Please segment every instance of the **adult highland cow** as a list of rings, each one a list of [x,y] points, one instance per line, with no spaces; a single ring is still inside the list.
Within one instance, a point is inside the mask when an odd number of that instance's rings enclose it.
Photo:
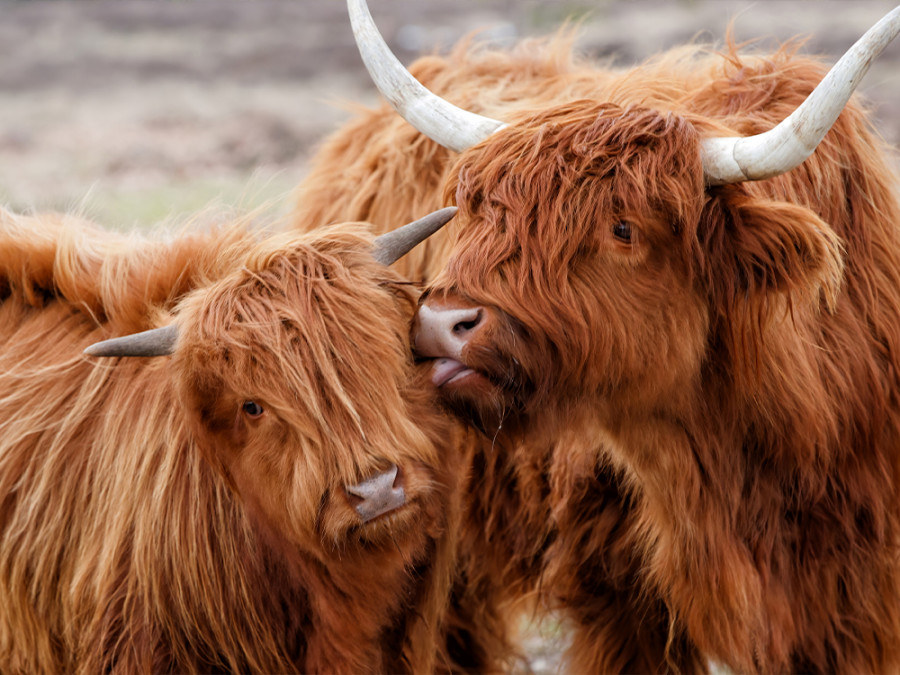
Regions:
[[[885,18],[823,79],[824,68],[789,45],[772,54],[709,54],[696,47],[674,50],[632,70],[589,72],[552,43],[543,50],[502,54],[459,50],[445,60],[431,58],[414,70],[436,92],[492,118],[469,114],[424,90],[390,57],[361,1],[350,0],[361,49],[382,92],[419,130],[460,155],[454,158],[416,137],[415,159],[435,157],[431,165],[381,169],[389,182],[417,170],[430,200],[435,183],[462,208],[453,254],[420,311],[416,342],[423,356],[436,358],[432,376],[446,399],[484,428],[527,433],[529,444],[569,437],[578,454],[596,453],[554,508],[557,537],[543,559],[548,582],[579,623],[572,659],[581,670],[703,668],[707,656],[739,671],[891,672],[900,668],[900,244],[896,174],[863,109],[848,100],[868,64],[898,30],[900,10]],[[375,207],[371,189],[358,195],[359,204]]]
[[[0,213],[0,672],[429,672],[447,665],[436,649],[455,561],[461,445],[452,425],[434,410],[431,386],[413,371],[407,335],[417,296],[387,264],[449,217],[449,210],[375,241],[359,226],[346,225],[318,234],[262,237],[243,225],[163,241],[118,237],[68,217],[23,217]],[[95,344],[100,338],[163,323],[168,326]],[[172,356],[97,361],[81,352],[96,356]]]

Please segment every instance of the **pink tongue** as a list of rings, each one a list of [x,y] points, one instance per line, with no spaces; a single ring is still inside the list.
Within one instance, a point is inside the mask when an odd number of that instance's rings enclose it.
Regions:
[[[459,373],[467,369],[465,365],[453,359],[447,358],[441,358],[434,361],[431,379],[435,386],[440,387]]]

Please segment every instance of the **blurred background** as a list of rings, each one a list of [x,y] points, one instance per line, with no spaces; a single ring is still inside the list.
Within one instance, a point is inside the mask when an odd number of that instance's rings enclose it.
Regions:
[[[0,2],[0,203],[17,210],[76,209],[111,227],[143,225],[213,204],[251,208],[264,201],[285,209],[285,196],[304,174],[305,162],[319,140],[347,117],[341,102],[375,103],[377,97],[359,60],[342,0],[76,0]],[[770,43],[799,34],[811,36],[806,50],[836,57],[893,6],[886,0],[596,0],[592,2],[519,0],[369,0],[376,21],[401,60],[408,64],[419,53],[445,49],[464,34],[480,29],[486,38],[502,43],[526,35],[546,34],[572,18],[583,23],[579,47],[591,54],[614,57],[623,66],[671,46],[694,38],[721,43],[732,20],[738,41],[760,38]],[[883,134],[893,142],[900,136],[900,40],[879,59],[860,87],[876,108]]]

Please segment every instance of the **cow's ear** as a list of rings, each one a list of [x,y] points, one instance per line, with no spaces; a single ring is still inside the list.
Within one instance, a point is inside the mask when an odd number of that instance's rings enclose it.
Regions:
[[[789,307],[803,301],[824,303],[826,310],[834,309],[841,282],[843,269],[843,245],[834,231],[811,210],[803,206],[752,195],[745,186],[736,185],[713,189],[701,217],[697,234],[701,275],[715,307],[725,316],[753,314],[752,320],[762,326],[766,317],[759,314],[780,307]],[[778,296],[785,297],[787,304],[774,301]]]

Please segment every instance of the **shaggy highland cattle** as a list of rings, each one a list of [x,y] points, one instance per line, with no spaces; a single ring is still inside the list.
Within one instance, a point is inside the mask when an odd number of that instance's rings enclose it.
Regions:
[[[450,614],[447,650],[452,661],[466,672],[510,672],[524,657],[516,645],[520,614],[534,609],[542,573],[542,558],[553,536],[549,473],[560,444],[518,439],[513,443],[491,430],[482,437],[470,437],[464,442],[475,447],[472,468],[463,491],[467,500],[460,543],[460,561]],[[387,105],[363,111],[324,141],[310,163],[311,169],[297,190],[292,227],[307,232],[327,223],[362,220],[379,224],[383,217],[411,220],[442,205],[444,185],[455,154],[415,131]],[[416,281],[430,281],[443,268],[454,240],[452,221],[393,265],[405,276]],[[433,77],[467,80],[469,61],[450,63],[435,56],[417,61],[413,71],[426,82]],[[505,68],[497,77],[509,79],[518,72],[517,55],[491,54],[475,68],[489,78],[497,57],[506,59]],[[551,77],[561,65],[553,60],[544,63],[538,56],[533,63],[536,77]],[[459,61],[465,54],[461,46],[453,58]],[[474,104],[478,95],[473,89],[469,103]],[[585,78],[593,72],[585,67]]]
[[[390,55],[360,0],[349,1],[362,54],[385,97],[425,136],[388,120],[384,107],[352,124],[324,148],[322,157],[339,163],[344,179],[330,182],[332,204],[342,189],[353,193],[360,218],[386,212],[400,185],[401,208],[420,210],[455,200],[461,209],[454,239],[446,238],[414,262],[426,277],[449,255],[419,312],[416,343],[422,358],[434,358],[433,379],[447,402],[500,442],[524,442],[547,458],[542,498],[550,506],[552,533],[544,540],[541,565],[544,587],[575,623],[571,670],[704,670],[709,658],[742,672],[891,672],[900,668],[900,222],[894,161],[851,92],[872,60],[900,27],[897,10],[880,22],[829,72],[792,42],[769,54],[685,46],[626,70],[600,69],[574,59],[565,38],[499,52],[463,44],[446,58],[430,57],[414,65],[411,73],[444,99],[421,87]]]
[[[454,567],[460,512],[457,484],[465,463],[457,427],[434,407],[432,385],[412,365],[408,331],[416,306],[416,292],[387,264],[453,214],[450,209],[374,240],[360,224],[343,225],[318,234],[263,235],[242,224],[157,240],[115,235],[68,216],[21,217],[0,210],[0,672],[111,672],[430,672],[449,667],[437,648]],[[96,359],[100,356],[164,356],[169,358]],[[100,338],[167,325],[95,344]]]

